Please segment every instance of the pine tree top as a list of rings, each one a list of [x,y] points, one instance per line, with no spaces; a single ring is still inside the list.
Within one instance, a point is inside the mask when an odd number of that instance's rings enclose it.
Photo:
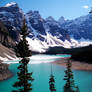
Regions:
[[[22,28],[21,29],[21,33],[20,31],[21,37],[19,42],[16,46],[16,49],[15,49],[17,57],[26,58],[24,57],[29,57],[33,54],[31,54],[31,50],[29,50],[28,40],[27,42],[26,37],[27,37],[29,33],[28,34],[28,30],[25,19],[24,19]]]

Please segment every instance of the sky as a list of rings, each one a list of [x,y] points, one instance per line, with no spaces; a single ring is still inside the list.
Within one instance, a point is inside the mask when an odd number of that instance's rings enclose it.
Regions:
[[[19,7],[23,9],[22,10],[26,13],[31,10],[33,11],[37,10],[35,11],[39,11],[39,12],[43,18],[48,18],[46,17],[51,16],[57,20],[62,16],[64,16],[66,20],[67,19],[73,19],[81,16],[86,15],[88,14],[92,6],[92,0],[2,0],[1,4],[0,5],[1,6],[5,5],[6,3],[13,2],[13,1],[18,3]]]

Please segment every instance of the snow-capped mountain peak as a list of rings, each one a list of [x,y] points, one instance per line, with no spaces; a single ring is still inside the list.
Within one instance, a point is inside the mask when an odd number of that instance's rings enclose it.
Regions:
[[[18,4],[15,2],[11,2],[7,4],[3,7],[5,7],[16,6]]]

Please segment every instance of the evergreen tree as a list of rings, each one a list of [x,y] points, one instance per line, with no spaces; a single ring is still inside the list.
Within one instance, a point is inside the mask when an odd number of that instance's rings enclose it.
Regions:
[[[54,77],[52,73],[52,64],[51,66],[51,73],[49,81],[49,88],[51,92],[56,92],[55,83]]]
[[[68,60],[67,65],[66,63],[67,69],[65,70],[65,74],[64,78],[65,76],[64,80],[66,80],[66,85],[65,83],[64,88],[63,92],[79,92],[79,90],[78,86],[75,86],[73,73],[71,69],[72,64],[70,60]]]
[[[17,90],[13,90],[12,92],[31,92],[32,88],[32,86],[31,82],[33,81],[32,75],[33,74],[28,72],[28,67],[27,66],[29,62],[29,58],[27,57],[31,56],[31,51],[30,51],[28,46],[29,46],[27,41],[26,38],[28,35],[28,31],[27,26],[25,20],[23,21],[23,25],[21,29],[21,37],[20,41],[16,46],[15,52],[16,50],[16,56],[22,59],[21,60],[19,63],[19,67],[18,65],[19,72],[17,73],[18,77],[18,81],[12,86],[17,88]]]

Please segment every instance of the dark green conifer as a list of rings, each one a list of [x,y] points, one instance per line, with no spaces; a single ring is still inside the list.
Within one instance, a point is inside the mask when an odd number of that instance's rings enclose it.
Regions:
[[[54,77],[52,71],[52,64],[51,66],[51,73],[49,81],[49,86],[50,92],[56,92],[55,83]]]
[[[22,59],[21,60],[19,63],[19,67],[18,65],[19,72],[17,73],[18,77],[18,81],[12,86],[17,88],[17,90],[13,90],[12,92],[31,92],[32,88],[32,86],[31,82],[33,81],[32,75],[33,74],[28,72],[28,67],[27,66],[29,62],[29,58],[27,57],[30,57],[32,55],[30,49],[29,51],[29,47],[27,46],[29,46],[27,41],[26,38],[28,35],[28,31],[27,26],[25,20],[23,21],[23,25],[21,29],[21,37],[20,41],[16,46],[16,51],[15,49],[16,53],[16,56]]]
[[[65,74],[64,78],[65,76],[64,80],[66,80],[66,83],[65,83],[63,92],[79,92],[79,90],[78,86],[75,86],[73,73],[71,69],[72,64],[70,60],[68,60],[67,65],[66,63],[67,69],[65,70]]]

